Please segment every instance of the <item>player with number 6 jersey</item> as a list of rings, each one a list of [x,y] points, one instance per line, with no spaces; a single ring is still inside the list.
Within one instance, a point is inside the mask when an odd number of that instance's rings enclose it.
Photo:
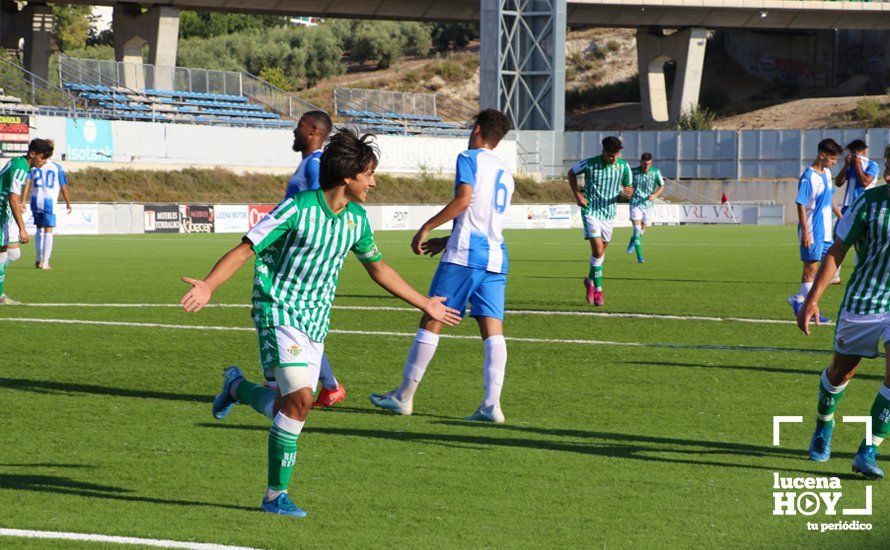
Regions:
[[[445,296],[447,305],[460,311],[464,315],[467,303],[471,304],[470,315],[477,320],[484,343],[483,379],[485,394],[482,404],[465,420],[500,423],[505,422],[500,401],[506,366],[507,354],[503,331],[506,279],[508,265],[507,248],[502,234],[515,184],[508,167],[493,151],[510,128],[510,122],[502,112],[487,108],[478,114],[469,141],[469,149],[458,155],[455,182],[455,198],[441,211],[425,223],[412,239],[412,250],[417,254],[434,255],[445,250],[431,285],[430,295]],[[371,395],[371,402],[377,407],[402,415],[410,415],[413,411],[413,397],[436,351],[443,324],[425,315],[422,319],[406,361],[400,386],[387,393]],[[427,239],[430,231],[454,219],[452,234],[448,237]]]

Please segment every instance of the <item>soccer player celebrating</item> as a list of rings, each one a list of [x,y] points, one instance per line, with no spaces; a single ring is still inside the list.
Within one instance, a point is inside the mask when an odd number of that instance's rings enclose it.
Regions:
[[[604,305],[603,284],[603,267],[605,251],[611,239],[617,202],[621,193],[630,198],[633,191],[632,186],[631,171],[626,161],[620,157],[622,146],[618,137],[610,136],[602,140],[602,155],[577,162],[569,171],[567,177],[576,202],[580,206],[584,228],[584,238],[589,241],[592,252],[588,277],[584,279],[587,303],[599,306]],[[585,186],[583,194],[579,189],[577,179],[578,174],[584,174]]]
[[[10,159],[0,171],[0,304],[14,304],[18,303],[4,294],[6,267],[11,254],[7,251],[11,238],[11,234],[15,229],[10,228],[9,220],[10,216],[15,222],[19,236],[19,241],[23,244],[27,244],[30,239],[23,220],[21,198],[23,194],[23,189],[32,168],[41,168],[52,154],[53,147],[50,141],[40,139],[34,139],[29,144],[28,152],[25,156]],[[14,246],[13,261],[20,257],[20,250]]]
[[[841,219],[841,213],[833,199],[834,189],[831,184],[830,167],[834,166],[843,150],[839,144],[832,139],[825,139],[818,143],[818,155],[811,165],[804,171],[799,180],[796,202],[799,221],[798,229],[800,248],[800,256],[803,266],[799,292],[789,297],[788,301],[796,316],[812,286],[820,263],[832,244],[832,212]],[[828,322],[829,318],[822,316],[819,322]]]
[[[834,353],[831,365],[822,372],[817,407],[817,424],[809,449],[809,459],[820,462],[829,460],[835,410],[863,358],[877,358],[881,345],[890,353],[890,270],[887,259],[890,254],[890,186],[880,186],[866,191],[855,200],[837,225],[835,241],[822,261],[814,283],[797,317],[797,324],[805,334],[810,335],[810,320],[815,316],[818,324],[819,311],[818,302],[851,246],[857,246],[857,263],[847,284],[835,332]],[[890,433],[890,354],[886,353],[885,379],[871,407],[872,425],[871,439],[862,441],[852,463],[853,470],[870,479],[881,479],[884,474],[876,462],[877,448]]]
[[[630,218],[633,225],[633,233],[627,249],[628,255],[636,250],[637,263],[644,263],[642,252],[642,236],[645,232],[648,224],[654,199],[658,197],[664,190],[664,180],[659,169],[653,166],[653,158],[651,153],[646,152],[641,155],[639,167],[632,169],[633,185],[633,193],[630,203]]]
[[[294,133],[294,141],[291,149],[302,154],[302,159],[297,169],[288,182],[285,198],[289,198],[303,191],[320,189],[319,176],[319,171],[323,145],[332,130],[332,122],[328,114],[322,111],[311,111],[304,114],[300,119]],[[326,354],[322,354],[319,378],[322,386],[312,407],[330,407],[346,398],[346,391],[336,378]],[[271,385],[275,383],[271,381],[267,381]]]
[[[31,201],[31,208],[37,230],[35,236],[35,246],[36,256],[35,267],[47,270],[52,269],[49,262],[52,254],[54,241],[53,229],[56,224],[56,207],[60,192],[65,201],[68,213],[73,212],[67,187],[68,182],[64,171],[60,165],[53,161],[48,161],[42,167],[33,169],[31,173],[32,188]]]
[[[503,328],[507,263],[507,252],[502,233],[514,187],[514,181],[506,164],[492,151],[510,129],[510,122],[502,112],[488,108],[477,115],[469,141],[469,148],[458,155],[454,199],[420,228],[413,238],[411,246],[414,253],[434,255],[445,250],[431,285],[430,295],[447,297],[446,304],[464,314],[468,301],[472,303],[470,315],[478,321],[485,352],[483,371],[485,394],[483,402],[467,420],[500,423],[505,421],[500,402],[507,357]],[[414,395],[436,351],[443,324],[429,315],[424,315],[405,363],[402,381],[398,388],[385,394],[372,394],[370,399],[375,406],[403,415],[412,414]],[[426,239],[430,231],[454,219],[453,231],[449,237]]]
[[[213,291],[230,278],[252,256],[256,253],[253,292],[253,318],[258,334],[260,359],[265,375],[275,377],[277,390],[247,381],[238,367],[225,368],[222,390],[215,398],[212,409],[215,418],[223,418],[236,403],[245,403],[273,420],[268,445],[268,486],[261,507],[262,511],[302,518],[307,514],[290,500],[287,491],[296,460],[297,441],[311,407],[330,321],[330,312],[338,281],[338,275],[348,251],[352,250],[374,281],[389,292],[421,310],[434,320],[450,325],[460,322],[459,312],[444,305],[445,298],[424,296],[415,290],[393,269],[384,263],[375,243],[364,209],[357,204],[365,201],[369,189],[375,187],[374,174],[378,159],[369,136],[360,137],[350,130],[344,129],[335,134],[320,161],[320,190],[299,193],[283,201],[243,237],[242,242],[222,257],[204,280],[182,278],[192,287],[180,301],[186,311],[199,311],[210,301]]]

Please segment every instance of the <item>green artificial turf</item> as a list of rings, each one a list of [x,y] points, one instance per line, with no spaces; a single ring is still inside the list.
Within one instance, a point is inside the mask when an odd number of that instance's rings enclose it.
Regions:
[[[378,413],[368,402],[368,394],[396,386],[411,339],[380,332],[413,334],[420,315],[414,311],[350,309],[336,306],[408,307],[374,285],[354,258],[343,269],[326,349],[349,398],[332,410],[312,412],[301,437],[291,496],[311,515],[302,521],[257,512],[264,488],[268,420],[242,405],[221,423],[210,416],[210,402],[220,386],[222,367],[235,363],[257,379],[256,343],[247,308],[212,308],[193,315],[172,307],[1,306],[0,317],[0,527],[142,537],[272,548],[321,547],[603,547],[607,548],[718,547],[795,547],[828,544],[840,548],[887,547],[890,496],[883,483],[866,483],[850,473],[850,462],[862,433],[862,424],[837,424],[833,460],[823,464],[806,461],[820,371],[830,362],[833,327],[820,327],[808,339],[791,324],[672,318],[686,316],[792,320],[785,298],[797,290],[800,270],[793,227],[653,227],[644,237],[646,265],[623,252],[630,232],[618,229],[605,264],[605,313],[636,313],[670,317],[585,316],[508,313],[506,328],[510,350],[502,404],[508,423],[499,427],[460,422],[482,399],[482,346],[471,318],[447,334],[474,337],[442,340],[408,418]],[[51,271],[34,270],[32,247],[8,271],[6,293],[27,303],[175,304],[187,288],[180,276],[203,276],[219,256],[240,240],[237,235],[57,237]],[[546,312],[595,311],[582,300],[589,250],[578,231],[507,231],[510,256],[507,309]],[[773,472],[792,477],[839,476],[843,488],[839,508],[862,508],[866,486],[873,486],[873,516],[773,516]],[[376,237],[386,260],[424,292],[438,262],[410,254],[408,232],[379,232]],[[867,415],[884,373],[882,358],[865,362],[838,409],[838,415]],[[252,272],[247,266],[214,296],[214,303],[248,304]],[[812,533],[806,523],[855,520],[873,523],[872,532]],[[772,446],[772,416],[802,415],[805,423],[784,425],[781,446]],[[72,544],[0,537],[0,546],[66,547]],[[833,286],[826,294],[823,312],[834,318],[842,289]],[[49,319],[112,322],[105,325],[41,323]],[[242,327],[242,332],[199,327]]]

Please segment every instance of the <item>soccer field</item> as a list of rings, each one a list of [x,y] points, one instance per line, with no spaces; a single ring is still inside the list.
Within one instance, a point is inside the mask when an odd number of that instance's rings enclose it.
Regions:
[[[509,356],[502,402],[507,424],[498,427],[461,422],[482,400],[482,345],[472,319],[447,332],[414,401],[414,416],[398,417],[375,411],[367,395],[396,386],[420,315],[376,286],[352,257],[342,273],[326,351],[349,396],[333,410],[313,411],[302,434],[291,495],[310,515],[302,521],[258,512],[265,484],[268,420],[242,405],[223,421],[213,420],[209,405],[220,385],[222,368],[233,363],[259,379],[257,347],[248,308],[252,270],[248,265],[214,296],[215,307],[190,315],[173,306],[187,289],[180,275],[203,277],[221,254],[238,242],[238,235],[60,237],[56,243],[53,272],[34,270],[32,246],[8,271],[6,293],[31,305],[0,307],[0,528],[127,536],[267,548],[324,547],[785,547],[826,544],[839,548],[886,547],[890,532],[886,519],[890,500],[885,484],[865,482],[850,472],[850,462],[863,433],[863,424],[837,422],[833,458],[824,465],[808,461],[806,451],[814,422],[819,374],[830,359],[833,327],[818,327],[809,339],[795,328],[785,298],[797,289],[800,273],[794,227],[655,227],[645,235],[646,265],[624,252],[630,230],[618,230],[605,262],[605,307],[594,309],[582,301],[589,249],[578,230],[507,231],[510,256],[506,326]],[[838,476],[843,487],[836,515],[773,516],[774,471],[783,477]],[[384,259],[425,292],[438,261],[411,255],[407,231],[376,234]],[[838,410],[838,415],[868,415],[884,371],[883,357],[865,362]],[[872,531],[811,532],[806,524],[857,520],[874,525]],[[0,537],[0,546],[70,547],[75,543]],[[773,446],[773,415],[804,416],[804,422],[783,424],[780,446]],[[843,289],[830,287],[822,310],[834,319]],[[841,509],[864,508],[867,487],[872,487],[872,516],[842,516]]]

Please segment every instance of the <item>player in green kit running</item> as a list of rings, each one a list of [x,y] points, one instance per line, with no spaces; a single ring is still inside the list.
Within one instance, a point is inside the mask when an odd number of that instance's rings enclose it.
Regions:
[[[339,273],[348,252],[352,251],[375,282],[392,294],[416,307],[432,318],[447,325],[457,325],[461,313],[444,305],[445,298],[424,296],[412,288],[397,272],[382,261],[364,209],[357,204],[365,201],[369,189],[375,187],[374,174],[377,158],[370,136],[360,137],[350,130],[344,128],[332,137],[320,160],[320,189],[301,192],[284,200],[243,237],[242,242],[221,258],[204,280],[182,278],[193,287],[180,301],[186,311],[198,311],[210,301],[213,291],[230,278],[254,253],[253,318],[258,335],[260,359],[265,375],[276,380],[277,390],[249,382],[236,366],[225,369],[222,389],[215,399],[212,410],[215,417],[221,420],[236,403],[245,403],[273,420],[268,442],[268,485],[261,507],[262,511],[302,518],[307,514],[290,500],[287,491],[296,460],[297,441],[313,402]]]
[[[603,267],[605,251],[611,239],[617,202],[620,195],[630,197],[633,191],[632,186],[631,171],[626,161],[620,157],[622,145],[618,137],[610,136],[602,140],[602,154],[576,163],[568,172],[568,181],[577,203],[581,208],[582,219],[584,227],[584,238],[589,241],[591,249],[590,265],[588,277],[584,279],[587,303],[599,306],[604,305],[603,286]],[[583,194],[579,189],[577,179],[580,173],[584,175],[585,185]]]
[[[26,245],[30,239],[22,215],[22,204],[23,190],[28,179],[32,168],[41,168],[51,156],[53,151],[52,143],[43,139],[34,139],[29,144],[28,152],[25,156],[13,158],[6,163],[0,171],[0,304],[14,304],[19,303],[7,297],[4,291],[6,272],[6,267],[9,261],[15,261],[21,253],[17,246],[13,248],[16,257],[11,258],[8,249],[10,243],[19,242]],[[15,230],[18,234],[18,240],[12,234]],[[15,228],[9,220],[14,220]]]
[[[633,233],[627,249],[628,255],[636,250],[637,263],[644,263],[642,251],[642,237],[650,221],[653,202],[664,190],[664,180],[659,169],[653,166],[653,158],[651,153],[646,152],[641,155],[639,167],[632,169],[633,187],[633,194],[630,201],[630,218],[633,225]]]
[[[823,259],[814,284],[798,314],[797,324],[809,336],[811,318],[819,319],[818,302],[851,247],[856,245],[857,261],[847,285],[835,331],[833,361],[822,373],[817,406],[817,425],[809,449],[810,460],[822,462],[830,459],[835,410],[863,358],[876,358],[881,348],[890,352],[890,186],[883,185],[865,191],[849,207],[837,225],[836,239]],[[852,469],[869,479],[881,479],[885,473],[876,463],[877,448],[890,433],[890,354],[886,353],[885,378],[871,408],[872,429],[870,438],[862,441],[852,463]]]

